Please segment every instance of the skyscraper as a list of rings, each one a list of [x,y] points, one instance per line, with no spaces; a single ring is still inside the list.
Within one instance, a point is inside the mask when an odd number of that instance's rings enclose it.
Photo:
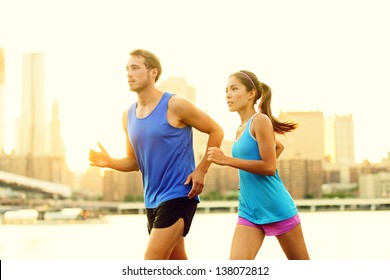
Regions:
[[[61,136],[60,116],[59,111],[59,105],[56,99],[53,103],[52,108],[51,130],[50,145],[51,149],[50,154],[52,157],[65,158],[65,149],[63,140]]]
[[[325,148],[324,139],[324,118],[322,112],[281,112],[277,119],[284,121],[290,121],[297,122],[299,125],[297,129],[289,133],[287,133],[283,136],[277,135],[278,139],[284,144],[285,148],[279,159],[295,159],[322,160],[324,159]]]
[[[344,116],[336,116],[334,121],[335,151],[335,160],[340,169],[341,175],[341,182],[350,182],[350,169],[351,165],[355,164],[355,159],[354,136],[354,131],[353,118],[351,114]]]
[[[322,164],[324,160],[325,145],[324,142],[324,121],[323,112],[281,112],[277,119],[284,121],[292,121],[298,123],[298,128],[290,133],[286,133],[285,136],[277,135],[277,137],[283,144],[285,148],[277,162],[280,175],[287,188],[293,197],[297,199],[309,197],[320,197],[323,174]]]
[[[0,47],[0,154],[2,154],[4,150],[4,93],[5,73],[5,60],[4,49]]]
[[[17,142],[15,146],[15,154],[22,156],[44,156],[48,154],[50,149],[48,146],[48,132],[47,128],[45,104],[44,87],[44,54],[38,53],[32,53],[23,55],[22,94],[22,101],[21,114],[18,125],[18,129]]]
[[[350,115],[340,116],[336,116],[334,121],[335,137],[335,157],[336,163],[343,163],[354,164],[355,162],[354,134],[353,118],[351,114]]]

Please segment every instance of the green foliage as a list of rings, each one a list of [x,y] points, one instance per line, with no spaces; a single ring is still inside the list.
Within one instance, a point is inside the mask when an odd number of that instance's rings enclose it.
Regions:
[[[338,198],[342,198],[340,199],[347,198],[355,198],[353,197],[355,196],[350,193],[343,192],[339,191],[340,192],[336,192],[327,194],[323,194],[322,197],[323,198],[331,198],[329,199]]]
[[[223,194],[216,190],[213,190],[205,194],[201,194],[201,199],[207,201],[207,200],[211,201],[220,200],[238,200],[238,191],[233,191]]]
[[[143,195],[127,195],[124,199],[123,201],[126,202],[143,202],[144,200],[144,199]]]

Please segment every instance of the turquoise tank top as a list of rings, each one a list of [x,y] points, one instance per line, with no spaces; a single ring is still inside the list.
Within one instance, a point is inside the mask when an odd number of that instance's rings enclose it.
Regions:
[[[276,171],[275,175],[271,176],[261,175],[248,172],[243,170],[239,170],[239,185],[240,183],[239,200],[238,215],[256,224],[264,224],[281,221],[292,217],[297,214],[297,209],[293,200]],[[260,160],[261,156],[259,152],[257,141],[250,132],[250,127],[253,117],[249,121],[244,131],[239,139],[234,142],[232,149],[232,157],[249,160]]]
[[[145,203],[145,208],[155,208],[160,204],[165,201],[181,197],[186,197],[191,189],[192,184],[183,185],[188,176],[195,168],[193,145],[192,127],[177,128],[170,125],[167,120],[168,101],[173,94],[165,92],[155,109],[146,117],[141,119],[136,117],[136,103],[132,104],[129,110],[127,128],[129,139],[133,147],[138,164],[142,175]]]

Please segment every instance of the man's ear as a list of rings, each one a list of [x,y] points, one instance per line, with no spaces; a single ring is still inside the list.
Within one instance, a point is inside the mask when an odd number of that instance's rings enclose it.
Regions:
[[[151,73],[155,76],[153,77],[157,77],[158,73],[158,69],[157,68],[153,68],[152,70],[151,68]]]

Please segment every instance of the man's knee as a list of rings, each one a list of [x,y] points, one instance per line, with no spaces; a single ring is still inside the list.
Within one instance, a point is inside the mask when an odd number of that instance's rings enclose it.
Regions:
[[[153,249],[154,248],[148,248],[145,253],[144,256],[144,260],[168,260],[170,254],[166,252]]]

